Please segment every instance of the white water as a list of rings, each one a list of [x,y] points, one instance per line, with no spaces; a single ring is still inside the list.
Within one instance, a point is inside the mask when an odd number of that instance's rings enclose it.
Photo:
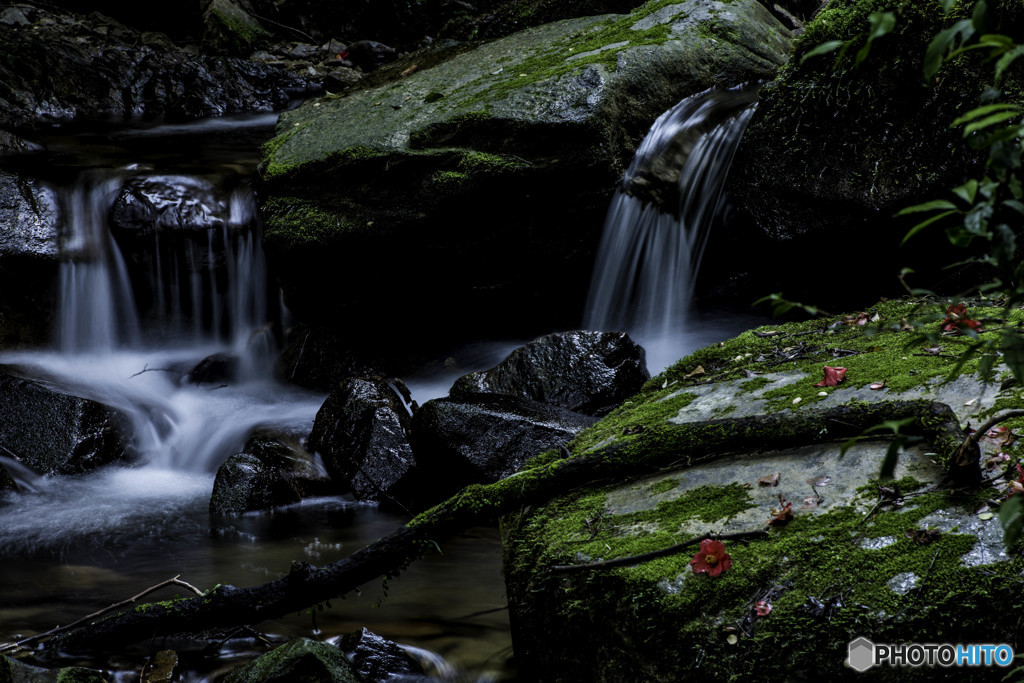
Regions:
[[[584,316],[584,326],[589,329],[626,331],[646,349],[649,370],[654,374],[711,339],[728,337],[745,327],[746,320],[735,324],[722,320],[712,324],[721,329],[721,337],[705,322],[696,324],[690,313],[691,298],[703,251],[712,225],[721,207],[725,180],[741,136],[754,109],[738,107],[736,99],[749,100],[749,94],[709,91],[687,98],[658,118],[641,144],[611,205],[607,216]],[[631,194],[631,185],[645,172],[649,172],[672,145],[686,147],[686,135],[695,139],[678,176],[678,205],[663,207]],[[741,109],[717,125],[713,125],[725,112]]]

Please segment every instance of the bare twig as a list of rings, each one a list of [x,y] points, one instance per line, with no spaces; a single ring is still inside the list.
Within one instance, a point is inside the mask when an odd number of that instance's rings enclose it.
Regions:
[[[144,596],[171,585],[177,585],[186,588],[201,597],[205,593],[194,586],[180,579],[180,574],[148,588],[132,597],[110,605],[64,626],[59,626],[43,633],[28,637],[13,643],[0,645],[0,653],[15,651],[31,643],[49,638],[53,636],[70,630],[103,615],[134,603]]]
[[[599,562],[576,565],[555,565],[550,570],[555,573],[564,573],[595,569],[605,569],[638,564],[650,560],[681,552],[687,548],[700,543],[702,540],[712,538],[718,540],[745,540],[768,537],[768,532],[763,530],[718,535],[709,533],[694,537],[679,544],[647,553]]]

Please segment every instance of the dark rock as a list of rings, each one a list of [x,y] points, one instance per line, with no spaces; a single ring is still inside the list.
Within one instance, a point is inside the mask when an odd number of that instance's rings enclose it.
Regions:
[[[30,28],[0,24],[0,126],[12,129],[40,123],[61,122],[92,115],[151,116],[162,115],[172,119],[188,119],[284,108],[295,94],[312,89],[310,81],[263,64],[233,58],[196,56],[183,49],[153,48],[143,44],[138,33],[98,17],[83,18],[47,12],[45,22],[39,21]]]
[[[516,473],[528,459],[547,449],[569,441],[581,430],[595,422],[594,418],[530,400],[506,396],[482,395],[473,398],[471,403],[444,398],[427,401],[413,416],[414,447],[418,466],[426,475],[436,480],[435,495],[439,497],[472,483],[489,483]]]
[[[300,326],[289,331],[285,346],[275,363],[275,374],[282,381],[313,389],[330,390],[349,377],[362,374],[375,374],[371,366],[351,350],[351,337],[344,334],[336,334],[323,330]]]
[[[225,679],[226,683],[321,683],[329,681],[333,683],[359,683],[360,679],[342,651],[335,646],[305,638],[299,638],[278,647],[228,675]]]
[[[414,482],[417,477],[413,452],[409,442],[410,418],[401,400],[381,377],[357,377],[344,380],[327,398],[317,415],[307,445],[322,455],[326,468],[335,480],[347,482],[357,499],[401,505],[415,496]]]
[[[50,187],[36,180],[0,170],[0,259],[12,256],[27,256],[55,261],[58,256],[58,212],[55,193]]]
[[[424,675],[424,669],[407,652],[394,642],[386,639],[363,627],[359,630],[341,637],[338,642],[338,647],[344,651],[358,673],[367,680],[378,681],[388,681],[400,677],[404,680],[408,677]]]
[[[2,460],[0,460],[0,492],[12,490],[17,490],[19,488],[11,474],[6,469]]]
[[[20,8],[14,7],[7,7],[0,15],[0,24],[11,26],[30,26],[31,22]]]
[[[574,331],[547,335],[514,350],[506,359],[490,370],[468,374],[456,381],[449,394],[452,399],[466,400],[478,395],[493,394],[526,398],[590,415],[603,415],[637,392],[650,376],[646,368],[644,350],[624,332]]]
[[[186,378],[188,382],[197,385],[205,383],[227,383],[235,380],[239,369],[239,358],[235,355],[223,353],[217,353],[203,359],[187,373]]]
[[[57,670],[33,666],[0,654],[0,682],[7,683],[30,683],[56,681],[63,683],[104,683],[108,680],[102,671],[79,667],[67,667]]]
[[[230,222],[230,198],[206,180],[195,176],[169,175],[153,175],[133,178],[126,183],[110,210],[110,220],[113,226],[121,230],[132,231],[145,235],[158,230],[204,231],[222,227]]]
[[[203,43],[212,53],[236,56],[246,56],[267,43],[272,34],[233,0],[207,0],[206,7],[203,13]]]
[[[348,55],[346,59],[364,71],[371,71],[397,58],[397,51],[391,47],[375,41],[362,40],[351,44],[347,48]]]
[[[0,374],[0,440],[6,451],[16,454],[23,464],[42,474],[79,474],[109,464],[128,460],[133,454],[130,420],[121,412],[92,400],[75,395],[63,388],[45,381],[24,379],[5,369]]]
[[[302,447],[296,435],[288,435],[260,429],[248,439],[243,452],[232,455],[218,469],[210,502],[210,513],[217,516],[238,515],[248,511],[260,511],[297,502],[307,496],[325,494],[333,488],[326,472],[315,457]]]

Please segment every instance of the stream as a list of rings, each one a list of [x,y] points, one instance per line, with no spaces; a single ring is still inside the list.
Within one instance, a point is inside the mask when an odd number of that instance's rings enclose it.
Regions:
[[[134,467],[109,467],[81,477],[39,477],[5,454],[0,461],[23,488],[0,498],[0,641],[14,640],[71,621],[176,575],[203,590],[220,583],[245,587],[283,576],[293,560],[324,564],[342,558],[400,526],[408,519],[346,497],[319,498],[231,520],[211,520],[207,507],[217,465],[240,449],[256,426],[307,435],[325,395],[279,384],[271,374],[275,351],[271,320],[288,314],[266,272],[250,181],[256,169],[259,143],[271,137],[276,115],[262,115],[171,125],[94,124],[84,128],[54,129],[42,154],[18,160],[19,170],[55,185],[63,219],[57,319],[50,347],[0,353],[0,362],[123,410],[131,420],[137,454]],[[364,627],[409,647],[441,680],[510,681],[515,675],[501,567],[501,542],[496,529],[472,529],[415,564],[388,585],[376,581],[321,612],[259,625],[276,640],[298,635],[331,638]],[[732,336],[758,322],[749,316],[689,310],[688,296],[671,300],[673,322],[667,332],[651,330],[650,321],[664,314],[638,303],[639,318],[615,319],[594,314],[594,306],[630,308],[633,304],[592,301],[588,320],[607,328],[626,326],[646,345],[652,375],[695,348]],[[183,187],[204,201],[177,210],[180,218],[209,224],[180,238],[170,231],[120,237],[137,245],[127,255],[108,227],[114,204],[129,215],[136,209],[122,198],[126,186],[158,203],[167,199],[166,187]],[[446,394],[457,375],[491,367],[523,340],[488,340],[461,348],[459,370],[423,373],[405,378],[418,403]],[[224,644],[216,659],[184,655],[186,680],[210,680],[264,647],[250,637]],[[224,385],[194,384],[181,379],[184,372],[216,353],[238,358],[237,379]],[[86,663],[114,667],[117,680],[132,680],[148,650],[122,660]],[[747,118],[732,119],[729,141],[738,137]],[[688,250],[680,278],[692,283]],[[720,190],[707,200],[718,206]]]

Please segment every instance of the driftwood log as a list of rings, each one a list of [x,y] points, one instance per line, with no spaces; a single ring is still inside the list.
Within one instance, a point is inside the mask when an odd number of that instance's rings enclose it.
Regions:
[[[784,411],[779,413],[684,424],[664,423],[648,428],[631,439],[531,469],[489,485],[473,485],[427,511],[393,533],[339,561],[320,567],[298,564],[285,578],[243,589],[223,585],[198,597],[140,605],[77,627],[52,638],[42,648],[68,650],[115,650],[129,644],[170,635],[249,625],[295,613],[355,590],[361,585],[382,576],[393,577],[434,546],[469,527],[492,522],[502,515],[544,502],[577,487],[595,483],[643,477],[665,469],[687,467],[727,456],[741,458],[763,451],[852,438],[885,421],[912,418],[915,431],[926,438],[942,460],[948,461],[950,478],[955,485],[972,485],[980,480],[978,441],[966,439],[953,411],[945,404],[920,400],[847,405],[823,410]]]

